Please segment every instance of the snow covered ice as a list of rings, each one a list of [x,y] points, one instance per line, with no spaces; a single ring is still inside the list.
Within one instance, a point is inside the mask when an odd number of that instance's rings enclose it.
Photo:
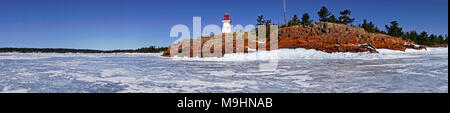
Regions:
[[[0,92],[5,93],[28,92],[51,93],[70,93],[75,92],[84,93],[93,92],[97,93],[110,92],[118,92],[122,93],[133,92],[164,93],[178,93],[182,92],[201,93],[241,92],[246,93],[301,93],[306,92],[323,93],[372,93],[376,92],[399,93],[429,92],[448,93],[448,48],[428,48],[428,50],[413,50],[409,49],[405,52],[389,50],[379,50],[380,54],[360,53],[326,53],[314,50],[298,49],[286,49],[246,54],[228,54],[221,58],[162,58],[160,53],[154,54],[93,54],[71,53],[0,53]],[[278,65],[275,71],[262,71],[258,69],[259,64],[264,62],[265,57],[277,55]]]

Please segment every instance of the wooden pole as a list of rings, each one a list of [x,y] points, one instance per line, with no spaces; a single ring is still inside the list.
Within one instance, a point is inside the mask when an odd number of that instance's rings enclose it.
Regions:
[[[286,4],[285,0],[283,0],[283,4],[284,12],[284,22],[287,27],[286,13]]]

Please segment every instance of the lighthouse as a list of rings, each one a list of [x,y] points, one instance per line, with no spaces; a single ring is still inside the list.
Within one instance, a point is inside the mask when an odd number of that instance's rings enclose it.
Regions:
[[[227,12],[224,16],[224,19],[222,20],[223,24],[222,33],[231,33],[231,23],[230,25],[231,21],[230,16]]]

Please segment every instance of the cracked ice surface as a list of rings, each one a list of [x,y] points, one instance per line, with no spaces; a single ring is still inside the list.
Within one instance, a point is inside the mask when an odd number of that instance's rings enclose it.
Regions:
[[[199,93],[217,92],[269,93],[286,92],[292,93],[313,92],[317,93],[326,92],[360,92],[364,93],[381,92],[429,92],[448,93],[448,48],[430,48],[426,50],[409,50],[405,52],[388,50],[379,50],[380,54],[360,53],[326,53],[314,50],[298,49],[287,49],[247,54],[228,54],[221,58],[164,58],[157,54],[93,54],[71,53],[0,53],[0,92],[6,93],[37,92],[48,93],[61,92],[65,93],[78,92],[126,92],[175,93],[184,92]],[[272,71],[260,71],[258,65],[266,61],[255,59],[271,56],[277,54],[277,69]]]

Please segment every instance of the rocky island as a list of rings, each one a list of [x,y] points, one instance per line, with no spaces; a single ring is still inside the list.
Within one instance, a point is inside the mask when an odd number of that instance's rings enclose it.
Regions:
[[[363,23],[356,26],[352,24],[356,19],[350,17],[352,11],[348,10],[344,10],[339,13],[341,16],[337,17],[330,12],[324,5],[317,13],[319,17],[319,21],[313,22],[307,12],[300,18],[296,15],[291,19],[280,26],[273,24],[271,20],[265,20],[263,14],[256,19],[259,25],[266,25],[267,39],[255,39],[253,36],[257,37],[259,28],[254,29],[248,32],[231,32],[230,27],[231,18],[229,14],[225,14],[224,19],[221,21],[224,23],[222,33],[208,36],[203,36],[192,39],[185,39],[173,44],[164,52],[162,56],[171,57],[175,56],[182,57],[210,57],[201,52],[208,51],[202,49],[210,49],[211,54],[214,50],[214,46],[222,45],[222,55],[232,53],[244,53],[255,52],[265,47],[257,47],[266,44],[265,50],[274,50],[274,48],[270,48],[270,43],[278,43],[276,49],[294,49],[299,48],[312,49],[328,53],[343,52],[360,52],[379,53],[376,49],[386,49],[404,51],[408,48],[415,49],[426,49],[426,47],[448,47],[448,36],[429,34],[427,32],[405,31],[400,27],[398,21],[393,21],[389,25],[385,25],[385,31],[377,28],[375,24],[364,19]],[[278,27],[277,31],[271,31],[278,33],[274,35],[269,33],[273,26]],[[190,43],[189,47],[182,47],[183,43],[186,46]],[[216,57],[220,56],[220,51],[214,51],[219,54]],[[178,48],[173,50],[171,56],[171,48]],[[177,49],[182,54],[176,54]],[[277,39],[277,41],[270,41],[270,39]],[[192,47],[196,47],[195,52]],[[253,37],[249,39],[250,35]],[[227,42],[228,46],[224,43]],[[263,26],[258,27],[264,28]],[[233,51],[231,52],[230,47]],[[230,46],[232,41],[232,46]]]
[[[395,37],[380,33],[373,33],[367,32],[364,28],[335,23],[325,22],[317,22],[306,26],[302,25],[299,25],[281,28],[278,31],[278,49],[293,49],[298,48],[313,49],[329,53],[340,52],[363,52],[378,53],[377,49],[389,49],[403,51],[407,48],[420,49],[426,49],[425,46],[416,45],[414,42]],[[248,33],[245,33],[244,37],[236,37],[236,33],[233,33],[233,53],[239,53],[239,51],[236,51],[236,38],[244,38],[244,49],[243,53],[248,53],[249,51],[258,48],[249,48],[248,45],[249,42],[248,37]],[[201,36],[202,42],[202,49],[206,41],[213,39],[215,39],[211,36]],[[193,52],[192,48],[185,48],[179,46],[179,51],[184,50],[190,50],[190,54],[191,53],[189,57],[193,57]],[[164,56],[170,57],[170,49],[172,46],[162,54]],[[225,47],[225,39],[226,38],[222,38],[222,48],[226,48]],[[268,48],[270,43],[270,38],[267,38],[267,50],[271,50]],[[226,54],[224,49],[222,51],[222,55]],[[179,45],[179,42],[173,45]],[[215,50],[211,47],[211,51]],[[221,34],[225,37],[225,34]],[[192,47],[192,40],[191,42],[191,47]],[[255,43],[254,41],[249,43]]]

